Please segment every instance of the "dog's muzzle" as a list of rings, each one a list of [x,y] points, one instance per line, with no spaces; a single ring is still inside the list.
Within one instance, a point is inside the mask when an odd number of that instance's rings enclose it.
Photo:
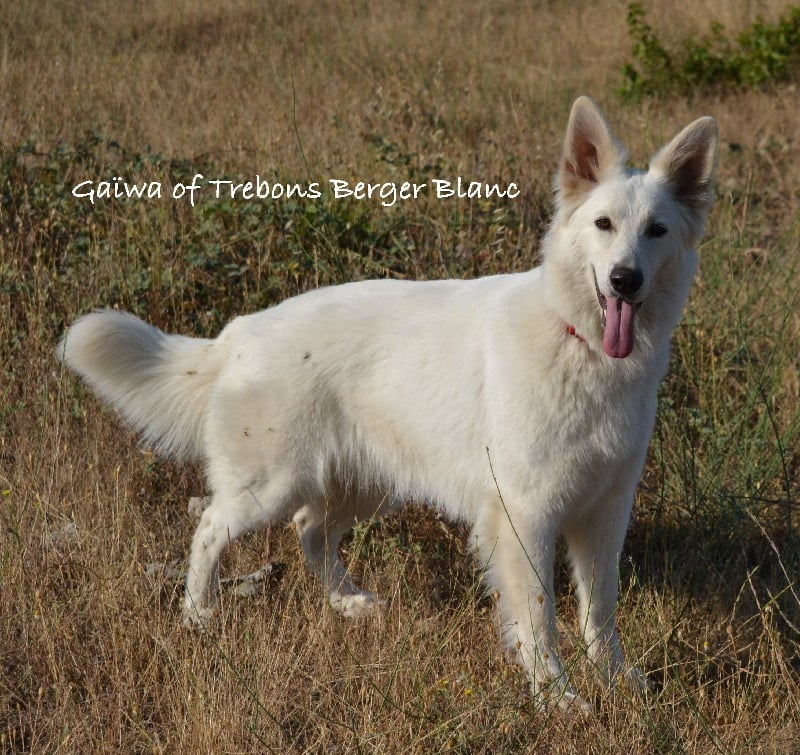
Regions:
[[[631,300],[640,290],[645,280],[640,270],[615,265],[610,274],[609,281],[614,293],[607,296],[601,292],[597,280],[596,271],[593,271],[596,294],[601,310],[601,324],[603,331],[603,348],[605,353],[612,358],[626,358],[633,350],[635,343],[635,316],[643,302]]]

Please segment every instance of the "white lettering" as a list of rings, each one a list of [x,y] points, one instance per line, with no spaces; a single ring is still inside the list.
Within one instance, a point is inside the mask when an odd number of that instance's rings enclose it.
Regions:
[[[498,184],[490,184],[477,181],[465,182],[460,176],[456,178],[454,187],[452,181],[441,179],[433,179],[437,199],[445,199],[455,197],[462,199],[488,199],[493,197],[515,199],[520,195],[520,191],[516,183],[509,183],[505,188]]]
[[[161,198],[161,188],[160,182],[143,182],[139,184],[130,184],[126,182],[122,178],[117,176],[110,181],[100,181],[96,183],[91,180],[82,181],[72,189],[72,195],[81,199],[88,199],[93,205],[97,199],[122,199]]]

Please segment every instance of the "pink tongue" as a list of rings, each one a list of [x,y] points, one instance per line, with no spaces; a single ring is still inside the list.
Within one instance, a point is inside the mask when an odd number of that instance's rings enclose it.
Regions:
[[[609,296],[607,299],[606,320],[603,339],[604,350],[607,355],[614,358],[624,358],[630,355],[634,345],[634,324],[635,306],[622,299]]]

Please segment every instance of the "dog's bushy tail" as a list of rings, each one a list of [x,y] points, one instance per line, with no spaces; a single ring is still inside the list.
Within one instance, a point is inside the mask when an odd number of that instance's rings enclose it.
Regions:
[[[143,440],[162,453],[180,458],[198,458],[202,453],[203,426],[209,395],[224,358],[214,346],[214,341],[167,334],[130,314],[113,310],[100,310],[78,319],[61,339],[55,354],[63,363],[80,375],[101,398],[113,406],[141,435]]]

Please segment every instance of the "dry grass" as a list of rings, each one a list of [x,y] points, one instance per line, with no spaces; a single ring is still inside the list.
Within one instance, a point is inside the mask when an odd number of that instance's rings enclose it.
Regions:
[[[691,103],[671,100],[624,107],[613,93],[629,51],[623,3],[505,3],[489,5],[226,1],[122,5],[18,2],[0,18],[0,358],[0,518],[0,752],[627,752],[800,752],[800,632],[797,439],[800,428],[800,259],[800,129],[796,82],[765,92],[699,94]],[[638,163],[689,119],[711,111],[722,129],[719,192],[689,309],[675,338],[674,358],[623,564],[620,621],[628,653],[641,662],[658,689],[647,701],[597,695],[597,717],[580,721],[533,711],[520,673],[503,659],[461,532],[416,509],[357,532],[346,554],[365,584],[391,598],[385,613],[353,624],[324,609],[319,587],[304,571],[291,530],[253,537],[230,549],[224,574],[251,572],[269,559],[285,566],[263,594],[247,599],[225,592],[219,632],[200,638],[178,629],[180,584],[145,575],[146,564],[184,557],[193,526],[184,502],[204,491],[201,472],[154,459],[52,359],[52,348],[65,323],[96,305],[119,305],[182,332],[214,333],[234,313],[262,307],[310,286],[375,275],[436,277],[518,269],[532,264],[549,208],[549,182],[571,100],[584,90],[601,102]],[[196,171],[294,181],[462,176],[520,183],[524,194],[517,202],[406,203],[386,211],[373,203],[203,203],[195,210],[173,201],[87,204],[68,194],[76,180],[117,176],[173,181]],[[776,19],[784,3],[696,3],[684,10],[662,1],[649,4],[649,19],[668,42],[718,19],[735,31],[761,15]],[[591,683],[567,620],[563,639],[580,686],[589,695]],[[563,578],[564,612],[569,617],[569,588]]]

